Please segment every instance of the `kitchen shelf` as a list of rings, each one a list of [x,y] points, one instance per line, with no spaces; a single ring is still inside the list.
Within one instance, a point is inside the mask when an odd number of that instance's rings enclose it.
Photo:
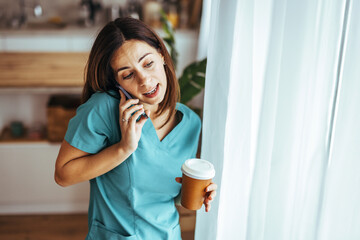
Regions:
[[[45,139],[41,140],[32,140],[23,138],[20,138],[16,139],[1,139],[0,141],[0,145],[5,145],[10,144],[8,145],[21,144],[48,144],[52,143]]]
[[[0,149],[6,150],[24,148],[28,149],[39,148],[48,148],[57,147],[56,149],[56,153],[53,154],[57,154],[61,144],[61,142],[48,142],[50,141],[43,139],[45,140],[29,141],[25,141],[27,140],[21,141],[22,140],[11,142],[13,141],[1,141],[0,139]],[[1,156],[4,157],[5,157],[5,155]]]
[[[60,142],[52,142],[45,138],[37,139],[32,139],[25,137],[19,137],[17,138],[6,136],[7,137],[1,136],[0,141],[0,145],[27,145],[31,144],[36,145],[40,144],[45,145],[59,145],[62,143]]]
[[[7,137],[1,136],[0,141],[0,146],[7,146],[17,145],[15,146],[24,145],[28,146],[39,145],[59,145],[62,143],[60,142],[52,142],[47,139],[44,138],[40,139],[31,139],[24,137],[15,138],[11,137]]]
[[[38,143],[47,143],[49,142],[47,139],[43,138],[32,139],[27,137],[26,134],[26,129],[25,132],[25,136],[15,137],[12,136],[11,133],[10,129],[7,127],[5,128],[4,128],[0,136],[0,144],[19,144]]]
[[[48,95],[55,94],[65,94],[63,93],[70,94],[81,94],[82,92],[82,87],[46,87],[40,86],[38,87],[0,87],[0,94],[50,94]]]
[[[0,52],[0,72],[2,73],[0,76],[0,87],[79,87],[83,86],[84,82],[84,69],[88,56],[88,52],[64,52],[60,53],[48,52]]]

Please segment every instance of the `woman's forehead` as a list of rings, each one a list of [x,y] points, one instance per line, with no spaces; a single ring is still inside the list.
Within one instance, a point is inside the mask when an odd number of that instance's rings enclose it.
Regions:
[[[132,59],[133,60],[137,60],[141,58],[144,54],[149,53],[157,53],[157,50],[145,42],[144,41],[136,40],[128,40],[118,49],[117,49],[115,54],[116,58],[123,58],[128,61],[128,60]]]

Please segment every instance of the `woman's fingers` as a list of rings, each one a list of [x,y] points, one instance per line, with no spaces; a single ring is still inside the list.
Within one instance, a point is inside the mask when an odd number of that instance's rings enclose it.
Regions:
[[[138,104],[140,105],[133,105],[128,108],[122,111],[121,118],[128,122],[131,122],[135,117],[135,121],[139,116],[136,117],[135,115],[139,115],[139,111],[141,116],[142,112],[143,114],[144,109],[142,104]]]
[[[141,116],[141,117],[137,123],[142,127],[145,123],[148,118],[150,118],[150,112],[149,110],[145,110],[144,112],[146,116],[145,118],[145,116]],[[136,120],[138,118],[137,116]]]
[[[134,110],[133,107],[129,109],[131,109],[135,111],[133,112],[131,112],[130,118],[128,120],[129,123],[134,125],[135,123],[136,125],[138,118],[139,120],[138,124],[139,123],[140,124],[144,123],[144,121],[140,121],[145,117],[141,117],[140,119],[140,116],[144,113],[144,109],[143,109],[142,105],[137,105],[142,107],[138,108],[134,108]]]
[[[210,202],[215,198],[216,194],[217,185],[215,183],[211,183],[205,190],[206,193],[205,198],[205,203]]]
[[[217,184],[213,183],[212,183],[205,189],[206,193],[204,202],[205,206],[205,211],[208,212],[209,212],[211,208],[211,204],[210,204],[214,199],[216,195]]]
[[[213,192],[206,193],[206,194],[205,198],[204,203],[209,203],[213,201],[216,195],[216,191],[211,191]]]
[[[120,102],[119,106],[120,112],[121,113],[127,110],[132,107],[137,105],[139,103],[139,99],[128,99],[130,100],[126,100],[122,105]]]
[[[205,211],[208,212],[209,212],[211,208],[211,204],[205,204]]]
[[[182,183],[182,177],[176,177],[175,180],[176,182],[181,183]]]
[[[212,182],[205,190],[207,192],[213,191],[217,190],[217,184],[216,184]]]
[[[211,192],[206,194],[206,197],[204,201],[205,209],[206,212],[209,212],[211,208],[211,203],[213,200],[216,194],[216,192],[214,191]]]

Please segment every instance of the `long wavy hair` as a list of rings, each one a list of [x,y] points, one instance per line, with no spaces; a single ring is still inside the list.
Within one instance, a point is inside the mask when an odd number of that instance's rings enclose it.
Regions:
[[[119,18],[106,24],[98,34],[91,49],[85,69],[85,83],[82,95],[82,102],[86,102],[95,92],[105,92],[109,94],[109,91],[116,89],[114,72],[110,64],[112,58],[116,50],[120,48],[127,40],[139,40],[145,42],[156,49],[164,58],[165,65],[164,65],[167,81],[167,87],[163,101],[159,105],[159,109],[154,113],[158,116],[168,109],[170,113],[164,125],[169,121],[171,117],[175,113],[176,102],[178,102],[180,98],[180,92],[178,83],[175,72],[173,63],[169,54],[161,38],[149,27],[141,21],[130,17]]]

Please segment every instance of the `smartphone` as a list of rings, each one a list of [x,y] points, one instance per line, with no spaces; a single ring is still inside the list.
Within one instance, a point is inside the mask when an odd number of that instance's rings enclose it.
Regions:
[[[126,97],[126,99],[133,99],[133,97],[123,88],[118,84],[116,84],[116,87],[123,92]]]
[[[121,84],[116,83],[116,88],[117,88],[123,92],[126,97],[126,99],[133,99],[133,98],[124,88],[119,85]],[[139,121],[140,120],[142,116],[146,118],[148,118],[148,117],[145,113],[145,112],[141,114],[136,121]],[[136,113],[134,112],[131,116]],[[132,104],[130,107],[133,106]]]

